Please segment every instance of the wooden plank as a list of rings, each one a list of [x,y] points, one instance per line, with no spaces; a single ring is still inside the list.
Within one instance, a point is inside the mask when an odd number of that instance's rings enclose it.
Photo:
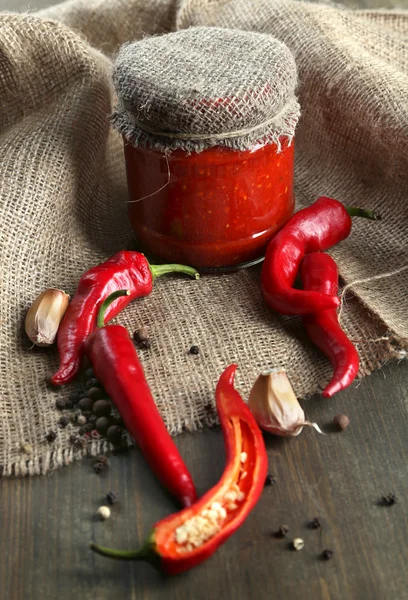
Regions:
[[[148,565],[116,562],[92,554],[88,548],[90,539],[111,546],[130,548],[140,545],[154,522],[175,509],[173,502],[160,488],[137,450],[111,458],[111,467],[100,476],[93,473],[91,461],[87,460],[47,477],[0,481],[2,504],[0,527],[3,549],[0,555],[0,598],[16,600],[30,598],[42,600],[80,598],[86,600],[120,598],[155,600],[164,595],[167,600],[219,598],[225,599],[268,598],[314,600],[361,599],[380,600],[405,598],[408,581],[407,510],[408,485],[407,474],[408,454],[407,445],[408,363],[387,367],[362,381],[359,385],[330,400],[314,397],[305,403],[308,417],[324,425],[338,412],[345,412],[351,419],[351,426],[344,432],[323,437],[310,430],[291,440],[267,437],[270,471],[276,475],[276,485],[266,488],[258,505],[241,529],[207,562],[193,571],[172,579],[162,577]],[[217,481],[223,466],[223,442],[220,430],[178,436],[177,442],[192,472],[201,493]],[[113,507],[111,520],[101,523],[93,516],[109,490],[117,491],[120,502]],[[377,505],[378,499],[389,491],[396,494],[400,502],[388,508]],[[305,539],[305,548],[299,552],[290,551],[289,542],[294,535]],[[272,534],[284,522],[290,527],[289,539],[278,539]],[[319,555],[326,546],[336,551],[332,561],[322,561]],[[323,527],[315,532],[306,525],[315,515],[320,517]]]

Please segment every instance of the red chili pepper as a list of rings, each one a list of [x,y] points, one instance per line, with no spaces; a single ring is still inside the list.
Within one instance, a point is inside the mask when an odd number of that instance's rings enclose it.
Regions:
[[[120,251],[108,260],[92,268],[82,275],[76,292],[65,314],[58,331],[57,342],[60,360],[60,368],[51,380],[54,385],[62,385],[68,383],[76,376],[79,371],[83,355],[84,342],[95,326],[97,312],[103,300],[114,291],[127,288],[131,293],[126,297],[118,298],[107,310],[106,318],[107,322],[113,318],[134,299],[138,297],[149,295],[152,290],[154,278],[170,272],[180,272],[198,278],[198,272],[190,267],[179,265],[150,265],[143,254],[132,251]]]
[[[334,369],[333,378],[321,394],[326,397],[330,397],[350,385],[357,375],[359,367],[359,357],[356,349],[339,324],[336,309],[329,309],[304,316],[303,322],[309,336],[313,342],[331,361]],[[338,289],[338,270],[335,262],[329,255],[322,253],[312,253],[304,258],[301,269],[301,277],[303,285],[306,290],[318,291],[324,294],[337,295]]]
[[[196,491],[190,475],[159,413],[148,385],[134,345],[126,329],[119,325],[104,326],[104,316],[109,307],[117,298],[127,295],[128,290],[120,290],[110,295],[102,304],[98,314],[97,329],[87,339],[85,345],[85,353],[90,360],[96,376],[117,408],[129,432],[134,438],[145,458],[161,482],[172,494],[178,498],[183,506],[190,506],[196,499]]]
[[[220,481],[192,506],[157,522],[145,545],[140,550],[122,551],[105,548],[92,543],[91,547],[94,551],[105,556],[119,559],[148,561],[168,574],[176,574],[187,570],[199,564],[213,554],[216,550],[243,522],[258,500],[262,492],[267,472],[267,454],[261,432],[252,414],[234,387],[234,380],[236,365],[230,365],[221,376],[216,389],[216,405],[224,437],[227,459],[226,467]]]
[[[381,218],[372,211],[345,206],[336,200],[325,197],[321,197],[309,207],[299,211],[290,219],[271,241],[268,246],[262,270],[261,284],[264,297],[270,307],[280,313],[290,315],[296,314],[300,315],[322,310],[339,307],[339,300],[336,296],[324,294],[314,290],[300,290],[292,288],[303,257],[310,252],[323,251],[331,247],[347,237],[351,230],[351,216],[359,216],[376,220]]]

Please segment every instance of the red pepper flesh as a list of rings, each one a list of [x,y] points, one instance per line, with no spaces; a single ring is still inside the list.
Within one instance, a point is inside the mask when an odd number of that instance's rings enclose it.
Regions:
[[[133,251],[121,251],[106,261],[92,268],[81,276],[77,290],[70,303],[58,330],[57,341],[60,363],[59,369],[51,379],[52,383],[57,386],[69,383],[79,372],[83,356],[85,340],[95,327],[97,313],[103,300],[113,292],[117,290],[126,289],[130,291],[129,296],[119,298],[107,309],[105,320],[110,321],[135,298],[149,295],[152,290],[154,277],[171,272],[182,272],[197,278],[198,274],[196,270],[182,265],[150,265],[143,254]]]
[[[325,397],[330,397],[349,386],[357,375],[359,367],[359,357],[356,349],[339,324],[336,309],[330,309],[303,316],[303,322],[308,335],[313,342],[331,361],[334,369],[333,378],[321,394]],[[301,277],[304,289],[318,291],[324,294],[337,295],[338,289],[338,270],[335,262],[329,255],[322,253],[312,253],[304,258],[301,269]]]
[[[122,551],[109,549],[93,544],[91,548],[102,555],[127,560],[147,560],[167,574],[177,574],[196,566],[212,555],[216,550],[243,522],[257,502],[263,490],[267,469],[267,455],[262,434],[251,412],[234,387],[236,365],[230,365],[221,376],[216,389],[216,405],[224,437],[226,453],[226,467],[220,481],[192,506],[157,522],[146,544],[140,550]],[[212,518],[211,512],[219,505],[225,510],[225,516],[221,517],[216,531],[201,543],[191,544],[191,549],[187,544],[191,542],[180,542],[181,529],[191,528],[194,534],[194,527],[202,518],[205,522]],[[232,503],[228,494],[234,489],[239,497]]]
[[[196,491],[190,475],[171,436],[166,427],[157,408],[147,382],[134,345],[126,329],[119,325],[109,325],[97,329],[87,339],[85,345],[85,353],[90,360],[96,376],[117,408],[129,432],[134,438],[145,458],[160,481],[184,506],[190,506],[196,499]],[[116,294],[122,293],[117,292],[109,297],[101,307],[98,319],[98,327],[103,325],[104,308]]]
[[[351,233],[351,216],[360,216],[376,220],[380,218],[375,213],[363,209],[347,208],[337,200],[325,197],[320,197],[310,206],[297,212],[272,239],[268,246],[262,269],[261,283],[263,295],[268,305],[274,310],[282,314],[291,315],[297,314],[301,315],[322,310],[335,308],[339,306],[339,300],[337,296],[324,294],[316,290],[298,290],[293,287],[302,259],[308,253],[326,250],[343,240]]]

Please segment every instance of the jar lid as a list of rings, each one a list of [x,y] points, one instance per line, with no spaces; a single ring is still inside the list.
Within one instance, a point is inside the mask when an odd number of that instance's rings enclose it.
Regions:
[[[269,35],[246,31],[209,27],[194,27],[161,36],[148,37],[122,47],[115,61],[113,77],[119,103],[111,119],[113,125],[134,145],[161,151],[176,149],[199,152],[205,148],[221,146],[244,150],[259,142],[280,144],[284,137],[290,143],[294,134],[300,111],[295,92],[297,81],[296,65],[292,54],[285,44]]]

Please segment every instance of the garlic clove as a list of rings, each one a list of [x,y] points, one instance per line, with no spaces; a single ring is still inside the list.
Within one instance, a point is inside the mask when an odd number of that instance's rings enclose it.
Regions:
[[[259,375],[253,386],[249,396],[249,406],[256,419],[259,426],[264,430],[273,434],[283,436],[295,436],[299,435],[305,425],[311,426],[323,434],[316,424],[306,421],[304,412],[298,401],[288,378],[286,372],[283,368],[277,368],[270,372]]]
[[[54,343],[61,321],[68,307],[70,296],[63,291],[55,288],[49,288],[41,293],[36,299],[28,311],[25,320],[25,330],[29,338],[35,345],[43,347],[48,346]]]

